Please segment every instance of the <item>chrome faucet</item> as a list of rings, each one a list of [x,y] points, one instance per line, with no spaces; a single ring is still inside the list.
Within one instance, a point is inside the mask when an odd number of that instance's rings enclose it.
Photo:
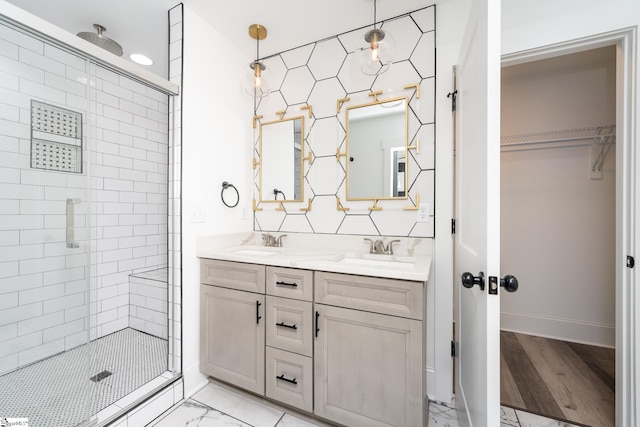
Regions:
[[[266,246],[275,247],[276,245],[276,240],[275,236],[272,235],[267,233],[268,234],[262,234],[262,240],[264,241],[264,245]]]
[[[394,254],[393,249],[393,244],[401,240],[393,240],[388,242],[385,247],[385,242],[381,239],[374,240],[366,238],[364,240],[370,242],[370,247],[369,254],[387,254],[392,255]]]
[[[288,235],[281,235],[277,237],[275,244],[276,247],[282,247],[282,239]]]
[[[385,252],[390,255],[394,255],[393,246],[394,243],[400,242],[400,240],[393,240],[389,242],[388,242],[385,249]]]
[[[262,234],[262,240],[264,241],[264,245],[266,246],[273,247],[282,247],[282,239],[287,236],[285,235],[281,235],[277,238],[271,234],[268,233]]]

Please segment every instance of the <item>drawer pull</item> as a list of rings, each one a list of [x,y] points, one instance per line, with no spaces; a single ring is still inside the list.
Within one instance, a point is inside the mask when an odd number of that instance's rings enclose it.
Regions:
[[[256,301],[256,323],[259,324],[259,320],[262,318],[259,314],[259,308],[261,304],[259,301]]]
[[[282,281],[278,281],[277,280],[276,285],[281,286],[296,287],[298,286],[297,283],[289,283]]]
[[[292,329],[297,330],[297,326],[295,324],[291,325],[289,325],[283,322],[279,322],[281,323],[276,323],[276,326]]]
[[[318,311],[317,310],[315,314],[316,326],[315,331],[315,335],[316,339],[318,337],[319,329],[319,317],[320,315]]]
[[[290,379],[286,378],[283,373],[282,375],[278,376],[276,376],[276,379],[288,382],[294,384],[298,384],[296,378]]]

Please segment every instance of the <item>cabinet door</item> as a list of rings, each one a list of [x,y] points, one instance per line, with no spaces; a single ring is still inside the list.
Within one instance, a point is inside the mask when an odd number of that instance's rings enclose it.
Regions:
[[[205,285],[201,285],[200,359],[200,369],[203,373],[264,396],[265,337],[264,308],[265,296],[263,295]]]
[[[422,336],[422,322],[409,319],[316,304],[317,332],[314,355],[314,412],[318,415],[345,425],[354,426],[423,426],[423,407]]]

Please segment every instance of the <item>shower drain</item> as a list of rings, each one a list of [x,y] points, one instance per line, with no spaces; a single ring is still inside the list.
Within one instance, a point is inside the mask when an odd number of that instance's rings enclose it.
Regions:
[[[106,370],[104,371],[103,371],[90,378],[90,380],[97,383],[98,382],[112,375],[112,374],[113,373]]]

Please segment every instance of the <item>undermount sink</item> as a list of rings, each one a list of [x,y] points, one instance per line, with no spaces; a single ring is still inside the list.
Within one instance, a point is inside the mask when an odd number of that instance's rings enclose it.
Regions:
[[[415,260],[393,260],[382,258],[374,259],[376,258],[361,258],[345,257],[337,262],[358,265],[371,266],[386,267],[409,268],[413,268],[415,264]]]
[[[262,256],[266,256],[273,255],[278,253],[279,252],[270,250],[254,249],[250,249],[246,248],[248,249],[242,249],[234,251],[233,252],[233,253],[245,255]]]

